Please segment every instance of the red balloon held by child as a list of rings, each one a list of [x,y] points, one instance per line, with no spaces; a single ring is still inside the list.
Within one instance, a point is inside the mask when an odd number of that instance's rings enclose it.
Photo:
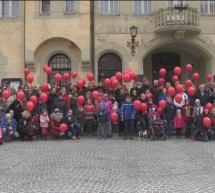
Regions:
[[[63,123],[61,123],[59,127],[59,130],[62,132],[66,132],[68,129],[67,125]]]
[[[116,122],[118,119],[118,114],[116,112],[112,112],[110,117],[113,122]]]
[[[139,100],[135,100],[134,103],[134,107],[136,110],[140,110],[140,108],[141,102]]]

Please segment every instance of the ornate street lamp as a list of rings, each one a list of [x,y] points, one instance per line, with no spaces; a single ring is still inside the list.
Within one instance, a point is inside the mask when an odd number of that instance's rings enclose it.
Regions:
[[[138,28],[134,26],[132,26],[131,28],[130,26],[131,41],[129,42],[127,42],[127,47],[129,47],[131,49],[130,54],[131,52],[133,57],[134,55],[135,52],[136,54],[136,47],[140,46],[139,45],[139,42],[137,41],[135,41],[135,37],[137,36],[137,32]]]
[[[175,9],[182,12],[183,11],[187,9],[189,5],[190,4],[184,4],[186,5],[180,4],[181,5],[177,4],[174,4],[174,9]]]

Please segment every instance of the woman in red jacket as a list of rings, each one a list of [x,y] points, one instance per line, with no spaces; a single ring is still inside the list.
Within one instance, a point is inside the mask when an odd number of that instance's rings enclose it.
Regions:
[[[184,127],[185,127],[185,123],[184,118],[181,114],[181,110],[179,109],[177,109],[175,118],[174,119],[174,127],[176,130],[176,137],[179,138],[181,137],[181,133]]]

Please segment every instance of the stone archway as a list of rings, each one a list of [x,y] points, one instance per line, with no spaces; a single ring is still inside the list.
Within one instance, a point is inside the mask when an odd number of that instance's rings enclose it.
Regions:
[[[171,36],[159,36],[155,34],[145,36],[147,37],[142,40],[142,44],[137,53],[139,67],[138,71],[141,72],[141,71],[152,80],[152,65],[151,56],[156,53],[166,52],[170,52],[181,55],[181,61],[180,61],[182,69],[185,71],[185,66],[187,63],[191,63],[195,64],[195,70],[201,74],[199,82],[205,82],[205,75],[210,72],[215,73],[214,61],[215,51],[215,47],[210,39],[206,36],[201,35],[195,36],[190,36],[183,39],[177,40]],[[186,73],[183,73],[181,78],[183,82],[187,77]]]
[[[44,73],[42,68],[44,64],[48,64],[50,60],[54,55],[59,54],[67,56],[69,60],[70,60],[72,64],[71,68],[73,69],[71,70],[81,71],[81,52],[78,46],[71,41],[67,39],[63,38],[52,38],[47,40],[40,44],[34,52],[34,57],[35,73],[36,77],[35,78],[39,84],[43,83],[43,82],[47,81],[47,77]]]

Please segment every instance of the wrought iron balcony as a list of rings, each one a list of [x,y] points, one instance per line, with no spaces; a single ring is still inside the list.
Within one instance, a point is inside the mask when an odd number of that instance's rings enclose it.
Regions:
[[[155,23],[156,27],[155,32],[158,33],[166,32],[171,31],[175,32],[180,31],[180,33],[183,32],[188,32],[194,34],[200,33],[199,22],[199,13],[198,9],[189,7],[187,9],[183,10],[178,10],[172,7],[168,7],[168,8],[159,9],[159,10],[155,12]]]

